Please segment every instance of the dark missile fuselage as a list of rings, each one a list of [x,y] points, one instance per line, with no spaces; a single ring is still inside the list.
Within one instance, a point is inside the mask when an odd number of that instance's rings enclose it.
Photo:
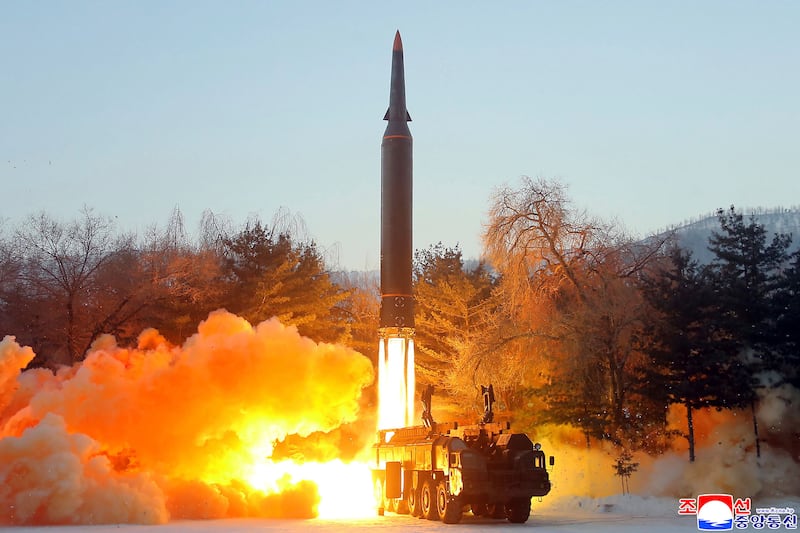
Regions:
[[[406,107],[402,41],[398,32],[395,37],[393,49],[389,107],[384,118],[388,123],[383,138],[381,148],[381,298],[380,328],[414,328],[414,304],[412,292],[412,138],[408,123],[411,119]]]

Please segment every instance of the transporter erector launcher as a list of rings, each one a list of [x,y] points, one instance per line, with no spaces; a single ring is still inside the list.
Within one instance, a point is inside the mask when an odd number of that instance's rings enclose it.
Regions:
[[[388,121],[381,145],[381,301],[379,331],[380,342],[378,368],[379,390],[379,429],[408,426],[412,423],[414,415],[415,374],[414,369],[414,302],[412,294],[412,137],[407,123],[411,120],[406,107],[403,50],[401,38],[398,30],[393,43],[389,107],[383,119]]]

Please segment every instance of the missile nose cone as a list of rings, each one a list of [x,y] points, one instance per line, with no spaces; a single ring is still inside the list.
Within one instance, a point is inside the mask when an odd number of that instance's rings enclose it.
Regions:
[[[397,29],[393,45],[389,108],[383,119],[389,121],[393,120],[406,122],[411,120],[410,116],[406,108],[405,99],[405,88],[402,39]]]

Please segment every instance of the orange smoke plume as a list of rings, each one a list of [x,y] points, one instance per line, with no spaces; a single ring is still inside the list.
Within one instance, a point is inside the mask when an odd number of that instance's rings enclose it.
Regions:
[[[313,342],[274,318],[252,327],[246,320],[224,311],[215,311],[199,325],[198,331],[180,347],[172,346],[154,329],[141,333],[137,349],[119,347],[110,335],[97,340],[83,362],[55,373],[41,368],[20,372],[34,356],[30,348],[21,347],[9,336],[0,345],[0,524],[108,523],[113,522],[161,523],[170,517],[209,518],[232,516],[312,516],[319,499],[311,485],[281,480],[272,495],[259,492],[243,482],[270,457],[274,442],[287,436],[329,431],[356,419],[361,390],[373,381],[372,363],[359,353],[342,346]]]

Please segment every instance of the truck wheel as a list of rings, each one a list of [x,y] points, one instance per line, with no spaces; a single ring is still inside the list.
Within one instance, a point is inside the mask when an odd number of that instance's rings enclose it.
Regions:
[[[443,522],[447,524],[455,524],[461,521],[463,511],[463,507],[459,498],[453,498],[448,494],[444,480],[440,481],[437,486],[436,499],[437,511]]]
[[[412,516],[418,517],[421,516],[420,494],[419,489],[411,489],[409,492],[407,501],[409,512]]]
[[[530,498],[517,498],[509,501],[505,506],[506,516],[509,522],[514,523],[523,523],[527,521],[530,515],[531,503]]]
[[[421,510],[423,517],[429,520],[438,520],[439,518],[438,510],[436,504],[435,494],[433,489],[431,480],[425,480],[423,483],[420,495]]]

